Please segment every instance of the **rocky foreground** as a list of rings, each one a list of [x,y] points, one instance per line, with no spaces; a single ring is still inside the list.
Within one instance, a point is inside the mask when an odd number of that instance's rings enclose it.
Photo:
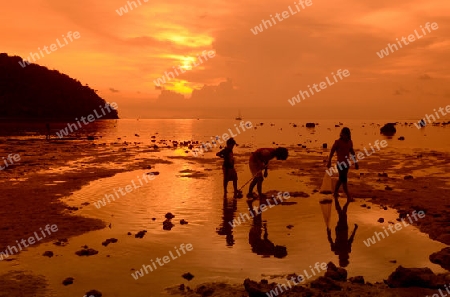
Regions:
[[[193,290],[183,285],[168,289],[168,292],[173,295],[180,295],[188,297],[201,296],[242,296],[257,297],[278,296],[303,297],[322,296],[385,296],[389,297],[400,296],[400,297],[407,296],[444,296],[447,291],[450,295],[450,273],[442,274],[435,274],[428,268],[405,268],[400,266],[382,283],[370,283],[365,281],[363,276],[358,276],[347,279],[347,271],[330,262],[324,275],[307,284],[302,284],[301,279],[299,284],[298,275],[290,275],[286,277],[286,282],[280,283],[270,283],[264,279],[259,282],[248,279],[247,278],[241,286],[222,283],[214,283],[204,284],[199,286]]]

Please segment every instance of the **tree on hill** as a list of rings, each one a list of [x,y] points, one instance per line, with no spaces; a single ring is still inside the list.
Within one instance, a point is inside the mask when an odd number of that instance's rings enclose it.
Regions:
[[[22,58],[17,56],[9,56],[5,53],[0,53],[0,118],[41,119],[71,119],[92,114],[93,110],[100,110],[99,106],[105,107],[106,101],[98,96],[95,91],[88,86],[83,86],[79,81],[57,71],[35,64],[30,64],[23,68],[18,62],[24,63]],[[101,118],[103,119],[118,119],[117,109],[110,112]]]

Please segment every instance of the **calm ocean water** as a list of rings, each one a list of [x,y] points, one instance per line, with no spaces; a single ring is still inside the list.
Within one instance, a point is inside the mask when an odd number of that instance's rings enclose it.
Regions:
[[[152,144],[150,136],[157,136],[157,140],[163,139],[180,141],[197,140],[201,142],[211,141],[212,137],[221,136],[225,133],[234,136],[238,144],[250,145],[259,147],[264,146],[270,146],[274,143],[287,146],[301,144],[311,148],[320,148],[324,142],[330,145],[339,137],[339,133],[342,127],[347,125],[351,130],[355,148],[368,148],[377,140],[386,139],[390,148],[413,149],[434,149],[447,151],[450,147],[450,127],[434,126],[430,125],[418,130],[411,120],[407,126],[404,120],[397,125],[397,132],[394,137],[387,137],[380,135],[379,128],[389,121],[331,120],[321,120],[315,128],[307,128],[302,126],[313,120],[289,120],[245,119],[243,123],[252,122],[253,128],[244,130],[239,127],[240,121],[235,120],[191,119],[159,119],[149,120],[123,119],[121,120],[100,120],[87,125],[82,125],[82,129],[68,135],[75,136],[95,135],[101,137],[101,141],[108,142],[122,141],[140,142],[147,144]],[[0,137],[12,136],[37,137],[46,133],[45,123],[0,123]],[[61,129],[66,127],[67,123],[51,123],[53,137],[57,137],[55,133]],[[405,136],[404,142],[397,139],[401,136]],[[343,125],[335,127],[340,121]]]

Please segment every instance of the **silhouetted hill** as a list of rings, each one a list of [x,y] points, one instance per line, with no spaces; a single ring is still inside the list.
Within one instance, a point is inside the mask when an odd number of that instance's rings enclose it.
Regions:
[[[31,64],[23,67],[18,63],[23,61],[21,57],[15,56],[9,56],[5,53],[0,53],[0,118],[43,119],[71,119],[92,114],[93,110],[99,110],[99,105],[105,106],[106,101],[97,95],[95,91],[87,86],[83,86],[79,81],[59,72],[36,64]],[[116,110],[112,110],[112,112],[106,114],[102,119],[118,119],[118,114]]]

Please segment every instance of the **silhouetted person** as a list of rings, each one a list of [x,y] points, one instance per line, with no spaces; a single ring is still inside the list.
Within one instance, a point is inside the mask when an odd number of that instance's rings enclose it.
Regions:
[[[339,257],[339,263],[340,267],[347,267],[349,263],[349,255],[351,252],[351,246],[353,242],[358,225],[356,223],[350,238],[348,238],[348,231],[349,231],[347,219],[347,210],[350,203],[348,199],[342,210],[337,197],[335,199],[335,204],[338,215],[338,221],[335,230],[336,234],[336,238],[334,243],[331,237],[331,231],[328,227],[327,230],[328,240],[331,246],[331,250]]]
[[[262,193],[262,184],[265,176],[267,177],[268,164],[271,159],[275,158],[278,160],[286,160],[288,156],[288,149],[281,147],[277,148],[261,148],[251,153],[249,161],[249,165],[250,169],[253,179],[249,187],[247,198],[254,198],[253,194],[253,190],[256,185],[257,187],[258,195],[260,199],[266,197]],[[264,170],[264,178],[263,174],[262,170]]]
[[[237,186],[237,179],[238,181],[237,173],[234,166],[235,161],[234,160],[233,149],[236,144],[235,139],[231,138],[227,140],[225,148],[215,155],[224,159],[223,166],[222,165],[223,172],[223,176],[224,198],[227,194],[227,186],[229,181],[233,181],[234,194],[234,198],[242,198],[242,194],[238,191]]]
[[[51,132],[50,128],[50,124],[48,123],[46,123],[46,129],[47,131],[46,136],[46,140],[50,140],[50,132]]]
[[[226,237],[226,245],[229,246],[234,246],[233,227],[228,222],[232,222],[234,218],[234,214],[237,209],[237,200],[235,199],[227,199],[227,197],[223,197],[223,215],[222,219],[223,219],[220,226],[217,230],[216,232],[220,235],[225,235]]]
[[[334,193],[334,197],[338,197],[339,189],[342,184],[343,188],[349,202],[354,201],[350,195],[347,187],[348,173],[352,160],[355,164],[355,169],[359,169],[359,166],[355,157],[355,152],[353,148],[353,143],[351,139],[351,133],[349,127],[344,127],[341,131],[339,139],[335,141],[331,149],[327,167],[330,168],[333,155],[336,151],[338,160],[337,165],[337,170],[339,174],[339,179],[335,186]]]
[[[260,209],[258,210],[259,214],[256,214],[252,207],[253,201],[248,199],[248,204],[250,211],[253,215],[253,223],[249,232],[249,243],[252,248],[252,252],[253,252],[259,255],[268,256],[272,255],[277,258],[284,258],[287,254],[286,247],[276,245],[268,239],[267,223],[263,223],[262,218],[262,213]],[[262,233],[264,229],[264,234]]]

